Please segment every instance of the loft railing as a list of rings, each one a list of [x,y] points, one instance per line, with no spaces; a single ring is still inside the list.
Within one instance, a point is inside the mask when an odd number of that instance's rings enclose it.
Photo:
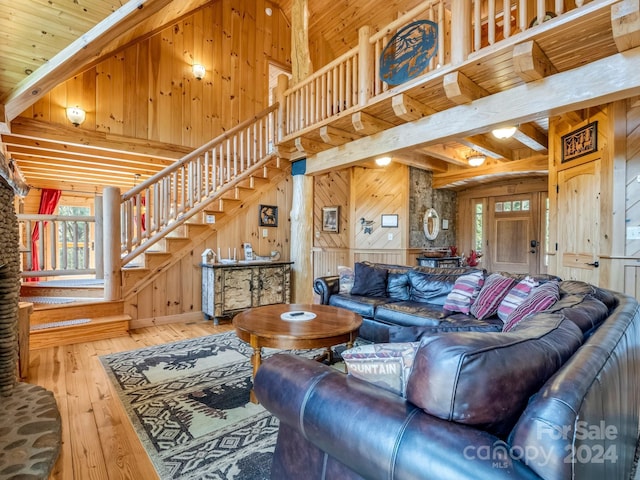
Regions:
[[[96,216],[78,216],[27,214],[18,214],[22,259],[21,278],[64,276],[91,275],[97,278],[103,278],[103,235],[102,223],[96,221],[96,217],[101,218],[101,201],[96,201]],[[39,233],[38,239],[32,243],[32,232],[37,224]],[[38,259],[38,269],[34,271],[34,249]]]
[[[213,198],[226,192],[255,172],[274,156],[276,140],[275,132],[276,116],[279,105],[275,103],[255,117],[240,124],[209,142],[121,196],[119,209],[121,268],[194,215],[204,210]]]
[[[574,8],[565,8],[563,0],[554,0],[554,10],[547,10],[545,0],[433,0],[423,2],[378,32],[371,34],[369,27],[362,27],[359,32],[359,44],[297,84],[283,90],[280,96],[282,124],[280,128],[284,137],[294,136],[298,132],[344,113],[349,110],[362,108],[375,101],[391,87],[380,77],[380,65],[382,52],[393,36],[402,28],[417,20],[430,20],[438,25],[437,48],[422,75],[426,75],[440,67],[464,62],[474,53],[533,28],[545,21],[591,2],[587,0],[576,0]]]

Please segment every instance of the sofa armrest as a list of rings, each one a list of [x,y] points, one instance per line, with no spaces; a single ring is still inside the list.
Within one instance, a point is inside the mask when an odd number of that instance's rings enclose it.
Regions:
[[[320,296],[320,303],[325,305],[329,304],[329,300],[330,296],[334,294],[339,293],[339,276],[328,276],[324,277],[315,278],[313,287],[315,292]]]
[[[508,446],[492,434],[430,416],[401,397],[312,360],[288,354],[277,354],[264,361],[255,378],[254,390],[260,402],[285,425],[284,432],[293,430],[297,435],[289,440],[281,434],[278,440],[277,460],[273,461],[279,478],[293,478],[298,474],[287,470],[287,463],[280,458],[291,458],[287,450],[300,451],[299,438],[303,438],[313,446],[325,452],[361,476],[368,479],[411,478],[423,478],[428,469],[431,478],[451,479],[506,478],[534,479],[538,477],[524,464],[506,455],[495,457],[508,451]]]

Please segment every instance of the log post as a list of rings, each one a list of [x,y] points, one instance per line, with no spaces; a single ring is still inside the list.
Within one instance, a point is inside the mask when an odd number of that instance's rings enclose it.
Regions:
[[[371,35],[369,26],[364,26],[359,29],[358,69],[358,102],[359,106],[366,106],[372,95],[374,76],[374,67],[375,63],[374,59],[372,46],[369,40]]]
[[[289,81],[287,75],[283,74],[280,74],[277,79],[277,86],[275,87],[273,96],[279,104],[277,113],[276,130],[276,138],[277,142],[280,142],[288,132],[288,123],[287,118],[288,112],[286,103],[285,92],[289,85]]]
[[[293,261],[292,270],[292,303],[313,304],[313,292],[312,288],[313,280],[312,250],[313,244],[313,177],[306,175],[306,159],[295,162],[292,168],[293,184],[291,219],[291,261]]]
[[[121,235],[120,212],[120,189],[116,187],[105,187],[103,190],[103,220],[104,242],[104,300],[107,301],[119,300],[121,296],[121,289],[122,285],[121,276]]]
[[[454,65],[464,62],[468,57],[470,50],[470,35],[471,13],[471,2],[468,0],[453,0],[451,10],[451,37],[460,41],[452,42],[451,49],[451,63]]]
[[[94,233],[94,242],[95,248],[94,252],[95,262],[95,275],[97,279],[104,279],[104,233],[103,198],[97,195],[94,199],[94,216],[95,220],[94,225],[95,230]]]

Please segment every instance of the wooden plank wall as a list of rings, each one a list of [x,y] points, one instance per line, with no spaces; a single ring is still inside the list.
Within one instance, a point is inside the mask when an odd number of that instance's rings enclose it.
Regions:
[[[355,167],[317,176],[314,185],[314,250],[313,255],[314,277],[330,275],[337,275],[337,266],[342,265],[352,266],[354,262],[365,261],[384,263],[404,264],[409,260],[410,264],[415,264],[415,258],[407,253],[409,206],[408,194],[409,170],[405,165],[394,163],[384,168],[371,167]],[[322,207],[340,206],[340,225],[338,233],[322,232]],[[398,228],[382,228],[380,221],[382,214],[397,214],[399,219]],[[373,221],[372,234],[365,234],[364,229],[360,222],[361,217]]]
[[[141,139],[146,139],[195,148],[235,125],[249,118],[268,106],[268,61],[272,60],[283,65],[290,65],[290,27],[281,11],[265,0],[220,0],[208,4],[194,13],[118,52],[107,59],[61,84],[24,112],[22,116],[68,125],[65,107],[79,105],[87,111],[87,119],[80,128]],[[202,80],[195,79],[190,69],[195,62],[206,66],[206,77]],[[272,7],[273,15],[269,17],[264,13],[267,5]]]
[[[634,97],[627,100],[626,105],[626,155],[625,196],[625,226],[640,226],[640,180],[640,132],[640,97]],[[640,239],[629,239],[625,232],[624,292],[640,300]]]
[[[192,249],[190,253],[136,294],[125,300],[125,313],[138,320],[151,320],[162,323],[166,316],[195,314],[199,317],[201,310],[201,254],[206,248],[211,248],[215,251],[220,247],[223,257],[227,257],[228,249],[237,248],[237,258],[242,259],[241,243],[251,242],[254,252],[260,255],[268,255],[273,249],[281,252],[280,260],[289,261],[290,227],[289,213],[291,209],[292,187],[292,177],[287,177],[266,193],[261,196],[259,203],[278,206],[278,227],[260,227],[258,223],[258,204],[248,204],[245,208],[241,208],[233,217],[215,229],[206,240]],[[263,237],[263,230],[267,231],[267,237]]]

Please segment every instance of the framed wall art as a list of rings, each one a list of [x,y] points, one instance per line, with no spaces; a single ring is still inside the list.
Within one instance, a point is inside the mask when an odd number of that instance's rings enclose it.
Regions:
[[[338,233],[339,231],[339,207],[322,207],[322,232]]]
[[[386,228],[397,228],[399,224],[398,215],[396,214],[382,214],[381,217],[381,227]]]
[[[259,226],[274,227],[278,227],[278,207],[271,205],[259,205]]]
[[[562,143],[562,156],[561,163],[564,163],[597,151],[597,120],[584,126],[572,132],[561,137]]]

